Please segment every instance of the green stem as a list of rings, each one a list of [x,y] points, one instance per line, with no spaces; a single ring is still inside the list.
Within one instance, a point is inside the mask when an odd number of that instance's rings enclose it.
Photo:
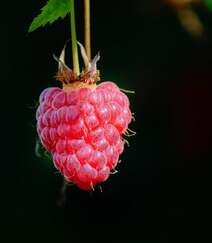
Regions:
[[[90,0],[84,0],[84,30],[85,46],[86,53],[87,55],[89,60],[91,60],[91,46],[90,29]]]
[[[78,76],[80,73],[79,65],[78,52],[77,43],[76,30],[75,17],[75,13],[74,0],[70,0],[70,16],[71,32],[72,48],[72,52],[73,66],[73,70]]]

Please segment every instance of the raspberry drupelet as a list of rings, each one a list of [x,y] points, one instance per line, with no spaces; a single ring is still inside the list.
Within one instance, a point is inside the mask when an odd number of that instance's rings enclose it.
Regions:
[[[84,190],[90,190],[94,188],[96,184],[106,181],[110,174],[111,170],[115,169],[120,155],[123,151],[124,147],[124,142],[121,136],[125,133],[132,118],[132,115],[130,110],[128,97],[112,82],[103,82],[98,85],[95,84],[98,79],[98,71],[95,66],[100,56],[95,57],[92,63],[87,61],[84,50],[81,45],[81,50],[86,66],[85,70],[77,77],[59,58],[59,71],[57,76],[59,80],[63,82],[63,89],[55,87],[45,89],[41,94],[39,100],[39,106],[36,113],[37,125],[37,129],[40,140],[45,149],[51,153],[55,166],[64,176],[67,181],[75,184],[80,188]]]

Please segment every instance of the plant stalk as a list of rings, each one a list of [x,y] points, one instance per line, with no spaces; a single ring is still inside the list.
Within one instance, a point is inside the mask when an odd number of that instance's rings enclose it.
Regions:
[[[70,0],[70,17],[71,33],[72,50],[73,69],[74,73],[76,73],[78,76],[80,73],[79,63],[78,54],[77,39],[76,34],[76,30],[75,17],[75,13],[74,0]]]
[[[60,189],[59,197],[57,201],[57,205],[60,207],[64,207],[66,202],[66,194],[68,185],[65,179],[64,178],[63,183]]]
[[[91,39],[90,35],[91,37],[90,30],[90,0],[84,0],[84,37],[86,54],[87,54],[89,60],[91,60]]]

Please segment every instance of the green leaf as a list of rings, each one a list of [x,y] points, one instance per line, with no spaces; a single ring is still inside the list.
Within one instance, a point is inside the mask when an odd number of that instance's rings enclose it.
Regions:
[[[53,24],[52,23],[59,18],[64,18],[70,11],[70,0],[49,0],[45,6],[41,9],[41,13],[36,17],[34,19],[29,28],[28,32],[31,32],[35,30],[40,27],[44,27],[47,23]]]
[[[41,158],[45,160],[49,160],[52,161],[52,159],[50,153],[47,152],[41,144],[39,140],[40,139],[36,139],[35,146],[35,155],[39,158]]]
[[[204,0],[205,3],[208,8],[208,9],[212,11],[212,0]]]

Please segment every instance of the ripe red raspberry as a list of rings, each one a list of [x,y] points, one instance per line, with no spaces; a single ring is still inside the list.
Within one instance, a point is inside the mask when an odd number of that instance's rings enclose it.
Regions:
[[[126,95],[112,82],[104,82],[97,86],[92,84],[83,85],[81,81],[75,81],[62,89],[53,87],[45,89],[41,94],[39,100],[40,104],[37,110],[36,116],[37,120],[37,129],[41,142],[47,151],[49,151],[52,155],[55,166],[64,176],[66,180],[72,182],[82,189],[87,190],[92,189],[95,185],[108,179],[110,173],[116,166],[120,155],[123,151],[124,147],[124,143],[121,136],[124,134],[131,120],[132,116],[129,106],[129,101]],[[79,86],[75,87],[77,83]]]

